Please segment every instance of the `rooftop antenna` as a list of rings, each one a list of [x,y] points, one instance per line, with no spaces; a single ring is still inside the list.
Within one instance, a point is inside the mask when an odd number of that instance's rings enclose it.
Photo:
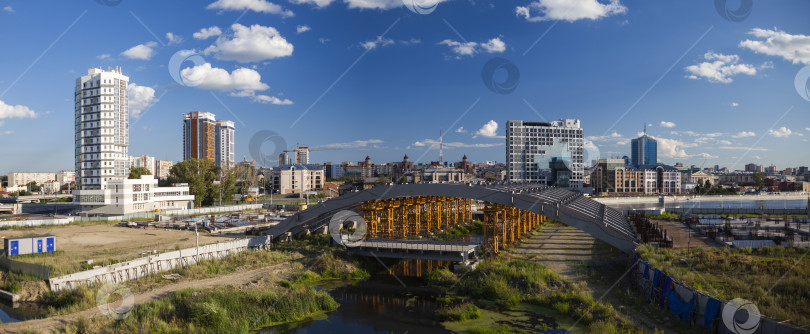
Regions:
[[[646,129],[647,125],[645,121],[644,128],[644,136],[646,136]]]

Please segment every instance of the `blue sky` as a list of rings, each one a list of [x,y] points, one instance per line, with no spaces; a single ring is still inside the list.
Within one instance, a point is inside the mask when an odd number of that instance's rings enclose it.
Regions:
[[[90,67],[122,67],[131,84],[130,154],[177,161],[182,158],[182,114],[196,109],[236,122],[236,159],[276,152],[272,139],[251,153],[250,139],[262,130],[274,131],[292,148],[298,143],[319,149],[311,154],[315,162],[359,161],[369,154],[375,162],[399,161],[404,154],[423,163],[438,159],[439,128],[444,130],[444,160],[455,161],[465,154],[473,161],[504,160],[504,123],[511,118],[535,121],[580,118],[590,143],[589,158],[629,155],[629,141],[648,123],[647,132],[659,140],[660,162],[743,168],[744,163],[774,164],[780,168],[810,164],[810,102],[797,92],[796,75],[810,63],[810,1],[758,1],[748,10],[747,1],[729,0],[725,5],[732,11],[741,8],[742,16],[728,19],[714,5],[719,1],[539,0],[501,1],[434,0],[271,0],[146,1],[120,0],[34,2],[17,0],[0,0],[0,148],[0,175],[12,171],[56,171],[73,167],[73,84]],[[501,94],[487,88],[481,75],[486,63],[500,57],[520,72],[512,93]],[[509,78],[505,70],[495,71],[490,77],[497,84]],[[169,69],[174,54],[185,60],[179,68]],[[416,2],[415,12],[402,4]]]

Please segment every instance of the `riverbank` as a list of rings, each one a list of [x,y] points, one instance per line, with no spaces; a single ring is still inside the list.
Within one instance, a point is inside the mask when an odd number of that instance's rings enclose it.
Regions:
[[[782,194],[738,195],[705,195],[695,196],[691,195],[663,196],[665,203],[672,202],[710,201],[737,201],[741,200],[748,201],[769,201],[798,200],[807,199],[810,194],[806,193],[780,193]],[[660,203],[660,196],[615,196],[613,197],[590,197],[594,200],[607,205],[612,204],[633,204],[656,203]]]
[[[343,250],[325,247],[324,237],[305,241],[297,241],[271,251],[263,250],[246,251],[220,260],[205,261],[174,271],[180,279],[168,278],[164,275],[155,275],[142,279],[125,282],[119,285],[133,293],[135,307],[128,313],[138,321],[124,326],[103,315],[97,307],[96,299],[99,286],[85,287],[74,290],[47,294],[41,302],[46,314],[58,316],[0,325],[0,333],[15,333],[33,329],[50,332],[92,332],[130,332],[133,328],[148,332],[193,332],[201,330],[219,332],[218,328],[236,328],[243,332],[285,322],[293,321],[335,309],[337,304],[329,296],[301,283],[329,280],[354,280],[368,278],[369,274],[348,257]],[[255,303],[266,306],[271,301],[275,304],[287,304],[296,311],[290,316],[256,308]],[[217,315],[221,313],[240,315],[227,317],[229,321],[221,322]],[[308,300],[307,305],[297,305],[299,300]],[[112,304],[120,303],[120,301],[107,300]],[[142,327],[130,327],[135,323]],[[172,314],[172,318],[167,319],[167,314]],[[177,313],[179,309],[187,313]]]
[[[783,193],[770,195],[769,194],[751,195],[707,195],[695,196],[691,195],[663,196],[665,203],[674,202],[715,201],[737,201],[741,200],[748,201],[769,201],[798,200],[807,199],[810,194],[804,193]],[[626,197],[617,196],[613,197],[590,197],[594,200],[607,205],[614,204],[635,204],[660,203],[660,196],[628,196]]]

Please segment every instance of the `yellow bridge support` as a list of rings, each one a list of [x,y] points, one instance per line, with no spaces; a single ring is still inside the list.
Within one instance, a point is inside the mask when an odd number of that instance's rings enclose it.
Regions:
[[[397,198],[384,200],[363,202],[360,208],[367,225],[366,238],[403,239],[412,239],[422,237],[472,220],[472,200],[459,198],[436,196],[416,196],[408,198]],[[546,220],[544,216],[531,212],[504,205],[485,203],[483,208],[484,216],[484,243],[486,250],[497,255],[505,246],[515,243]]]

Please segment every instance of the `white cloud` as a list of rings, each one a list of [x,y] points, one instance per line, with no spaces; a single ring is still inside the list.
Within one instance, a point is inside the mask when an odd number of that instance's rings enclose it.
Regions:
[[[421,42],[421,40],[416,38],[412,38],[409,40],[402,40],[399,42],[405,45],[411,45],[420,44]]]
[[[739,105],[739,103],[737,102],[732,102],[731,105],[733,107],[738,107]]]
[[[500,53],[505,51],[507,45],[498,36],[485,42],[480,43],[472,41],[466,42],[462,42],[446,39],[436,44],[445,45],[451,48],[451,51],[456,54],[456,58],[460,58],[462,56],[473,56],[482,51],[488,53]]]
[[[673,122],[661,121],[659,125],[662,127],[667,128],[672,128],[676,126],[677,125]]]
[[[203,28],[199,31],[192,34],[193,38],[200,40],[203,40],[211,37],[218,36],[222,34],[222,30],[217,26],[213,26],[208,28]]]
[[[502,146],[505,144],[503,142],[497,143],[479,143],[471,144],[460,142],[448,142],[445,141],[442,143],[442,147],[447,149],[456,148],[486,148],[493,147]],[[439,141],[434,139],[425,139],[423,140],[414,142],[411,146],[418,147],[426,147],[435,149],[439,149]]]
[[[3,11],[11,13],[14,13],[15,12],[13,8],[10,6],[5,6],[4,8],[3,6]]]
[[[314,6],[319,8],[323,8],[331,4],[334,0],[290,0],[291,3],[298,4],[310,4]]]
[[[465,133],[468,131],[462,126],[461,126],[454,131],[457,133]],[[810,129],[808,129],[809,130],[810,132]]]
[[[718,148],[720,149],[729,150],[741,150],[760,151],[768,151],[768,149],[760,147],[754,147],[734,146],[722,146]]]
[[[758,28],[754,28],[748,34],[765,40],[744,40],[739,43],[739,47],[746,48],[758,53],[774,56],[778,56],[790,61],[794,64],[802,63],[810,66],[810,36],[798,34],[799,35],[792,35],[779,30],[775,28],[772,30]]]
[[[622,135],[614,131],[610,134],[602,136],[589,136],[585,139],[596,142],[613,141],[621,141],[625,139]]]
[[[780,128],[775,130],[772,129],[768,131],[768,134],[775,137],[780,138],[788,137],[792,134],[791,130],[783,126],[783,127]]]
[[[139,86],[134,83],[130,83],[127,88],[128,94],[130,116],[134,118],[140,117],[141,112],[146,110],[158,100],[155,97],[155,91],[153,88],[146,86]]]
[[[758,69],[754,66],[749,64],[738,64],[740,59],[738,55],[724,55],[710,51],[704,54],[704,59],[709,61],[685,67],[685,70],[690,73],[686,78],[697,79],[704,78],[711,82],[729,83],[733,81],[731,77],[738,74],[755,75]]]
[[[327,38],[319,38],[319,42],[323,44],[324,44],[330,40]]]
[[[564,0],[537,0],[526,6],[517,6],[515,12],[518,17],[522,17],[531,22],[554,20],[564,20],[570,22],[585,19],[596,20],[605,17],[626,12],[627,8],[621,4],[619,0],[610,0],[606,4],[596,0],[580,0],[576,1]]]
[[[99,59],[101,59],[101,60],[110,58],[110,54],[102,54],[96,57]]]
[[[14,131],[12,130],[5,130],[7,131],[0,132],[0,135],[9,135],[14,133]]]
[[[294,102],[288,99],[281,99],[277,97],[273,96],[263,95],[258,95],[254,97],[254,101],[266,104],[283,105],[292,105]]]
[[[146,43],[137,45],[121,53],[121,55],[131,59],[149,60],[154,54],[154,49],[157,45],[157,42],[151,41]]]
[[[721,140],[717,141],[718,144],[725,145],[732,145],[732,143],[730,141],[726,140]]]
[[[498,37],[491,39],[487,42],[481,43],[481,47],[488,53],[500,53],[505,51],[506,47],[505,43],[499,38],[501,37]]]
[[[495,120],[491,120],[483,125],[479,130],[475,132],[473,138],[480,136],[492,138],[505,138],[497,135],[498,124]]]
[[[167,32],[166,35],[166,37],[168,41],[168,45],[173,45],[181,43],[183,40],[183,38],[182,37],[171,32]]]
[[[218,0],[205,7],[208,9],[215,9],[239,11],[250,10],[258,13],[275,14],[281,15],[283,17],[291,17],[295,14],[289,10],[285,10],[280,6],[265,0]]]
[[[739,138],[752,137],[756,135],[755,132],[747,131],[742,131],[733,136],[732,134],[732,138]]]
[[[309,26],[305,25],[298,25],[296,28],[297,33],[300,34],[304,32],[310,31],[311,29]]]
[[[343,149],[364,148],[370,145],[379,144],[384,142],[383,140],[375,139],[370,139],[366,140],[357,140],[349,142],[338,143],[334,143],[323,145],[314,146],[313,148],[324,149]]]
[[[804,129],[807,131],[810,131],[810,127]]]
[[[0,101],[0,119],[17,118],[34,118],[39,117],[37,113],[26,106],[22,105],[9,105],[2,101]]]
[[[222,60],[233,60],[244,63],[249,62],[256,62],[271,59],[289,56],[293,54],[293,45],[286,40],[275,28],[263,26],[256,24],[249,27],[236,23],[230,26],[234,33],[232,37],[224,36],[218,37],[215,43],[204,50],[204,54],[208,55],[213,53],[215,58]]]
[[[212,67],[210,63],[200,65],[183,69],[180,74],[187,83],[198,88],[208,90],[231,91],[237,91],[241,94],[246,94],[241,96],[253,96],[251,92],[265,90],[270,87],[266,84],[261,82],[261,76],[256,70],[245,68],[238,68],[230,73],[224,69]]]
[[[384,38],[381,36],[377,36],[376,40],[372,40],[366,41],[361,43],[361,46],[367,50],[371,50],[376,48],[379,46],[386,46],[394,44],[394,40],[386,38]]]
[[[682,141],[675,139],[671,139],[649,136],[657,141],[658,149],[658,154],[663,157],[672,158],[688,158],[698,156],[696,155],[691,155],[686,152],[684,148],[689,148],[698,146],[698,143],[686,143]]]

